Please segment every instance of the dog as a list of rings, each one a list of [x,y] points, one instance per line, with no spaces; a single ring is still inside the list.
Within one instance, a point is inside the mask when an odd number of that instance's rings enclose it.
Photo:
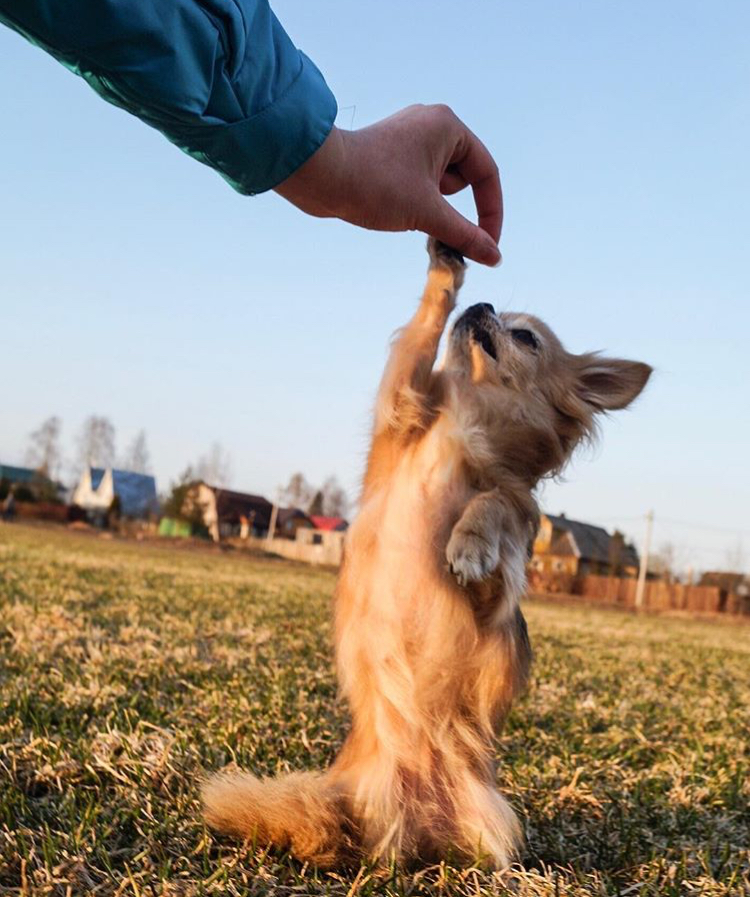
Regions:
[[[438,347],[464,277],[465,263],[456,252],[430,239],[428,281],[415,316],[395,337],[377,397],[372,440],[358,515],[350,530],[336,594],[335,634],[338,677],[352,714],[352,729],[332,766],[323,773],[295,772],[277,779],[259,779],[243,772],[222,773],[207,782],[203,794],[206,822],[219,831],[287,849],[299,859],[327,867],[367,858],[380,862],[450,858],[504,868],[519,857],[523,834],[515,812],[495,787],[492,738],[527,677],[532,653],[519,603],[526,586],[525,568],[540,514],[533,494],[541,479],[559,473],[578,444],[594,436],[597,414],[627,407],[642,391],[652,371],[646,363],[568,353],[548,326],[530,314],[496,313],[490,304],[469,307],[453,325],[443,363],[435,368]]]

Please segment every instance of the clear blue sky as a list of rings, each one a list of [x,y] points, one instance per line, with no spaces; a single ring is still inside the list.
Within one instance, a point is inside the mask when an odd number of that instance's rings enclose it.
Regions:
[[[545,506],[640,536],[639,516],[652,506],[657,514],[656,545],[672,540],[684,561],[700,569],[725,565],[727,551],[750,550],[750,351],[750,227],[750,4],[738,2],[472,2],[276,2],[274,9],[297,44],[317,62],[338,98],[340,126],[363,126],[412,102],[448,102],[487,143],[500,164],[505,190],[504,266],[496,270],[470,269],[462,299],[535,312],[548,321],[572,351],[600,348],[652,363],[658,372],[636,408],[605,423],[601,448],[579,457],[563,483],[546,486]],[[270,493],[298,468],[315,482],[334,472],[355,494],[367,443],[369,410],[391,332],[411,314],[426,267],[421,235],[380,235],[306,218],[274,195],[245,199],[148,128],[97,98],[84,83],[7,29],[0,29],[0,321],[0,462],[22,462],[29,432],[51,413],[62,417],[67,451],[87,414],[107,414],[116,424],[120,448],[145,427],[160,488],[218,439],[232,455],[235,488]]]

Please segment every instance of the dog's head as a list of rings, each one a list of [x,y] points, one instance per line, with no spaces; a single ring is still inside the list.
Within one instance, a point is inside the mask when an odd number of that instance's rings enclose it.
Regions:
[[[512,313],[496,314],[491,304],[479,304],[469,307],[457,320],[451,333],[443,370],[454,382],[454,394],[461,408],[470,413],[473,423],[484,430],[501,464],[528,478],[533,479],[558,472],[581,441],[594,436],[597,414],[627,407],[645,387],[652,369],[644,363],[604,357],[596,353],[577,355],[567,352],[549,327],[531,315]]]

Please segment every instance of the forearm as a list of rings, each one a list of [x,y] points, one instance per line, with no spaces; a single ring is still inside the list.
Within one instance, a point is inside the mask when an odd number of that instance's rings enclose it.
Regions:
[[[27,0],[0,0],[0,19],[85,79],[106,100],[123,108],[158,130],[187,153],[218,171],[241,193],[258,193],[276,186],[296,171],[325,142],[336,114],[336,102],[317,69],[291,42],[264,0]]]
[[[456,525],[457,529],[480,536],[491,543],[497,541],[502,537],[508,537],[523,545],[525,550],[534,537],[538,526],[538,509],[535,502],[522,487],[517,489],[512,481],[506,485],[478,493],[470,500]]]
[[[503,561],[503,573],[512,591],[517,594],[523,589],[525,562],[538,525],[538,507],[525,489],[515,489],[511,481],[504,486],[477,493],[467,504],[453,528],[446,552],[449,565],[461,585],[479,581],[492,574]]]
[[[497,166],[486,148],[447,106],[411,106],[382,121],[356,131],[335,131],[336,101],[313,63],[294,47],[269,8],[267,0],[0,0],[0,19],[86,80],[103,98],[139,117],[191,156],[215,169],[239,192],[253,194],[273,188],[303,211],[319,217],[336,217],[361,227],[385,231],[421,230],[480,263],[495,265],[501,260],[497,246],[502,222],[502,196]],[[478,226],[465,219],[444,197],[471,186],[478,212]]]
[[[453,530],[459,531],[466,535],[475,536],[491,544],[498,544],[510,517],[508,504],[499,489],[495,489],[475,495],[468,503]]]

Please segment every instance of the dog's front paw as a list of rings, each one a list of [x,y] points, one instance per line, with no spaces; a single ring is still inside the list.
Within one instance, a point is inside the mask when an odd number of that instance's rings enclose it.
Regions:
[[[430,260],[430,267],[448,269],[455,273],[461,272],[461,275],[466,267],[464,259],[461,253],[430,236],[427,243],[427,247]]]
[[[463,531],[455,528],[447,545],[446,556],[450,570],[456,578],[459,585],[463,586],[486,579],[497,569],[500,559],[499,546],[496,541],[490,541],[475,532]]]

